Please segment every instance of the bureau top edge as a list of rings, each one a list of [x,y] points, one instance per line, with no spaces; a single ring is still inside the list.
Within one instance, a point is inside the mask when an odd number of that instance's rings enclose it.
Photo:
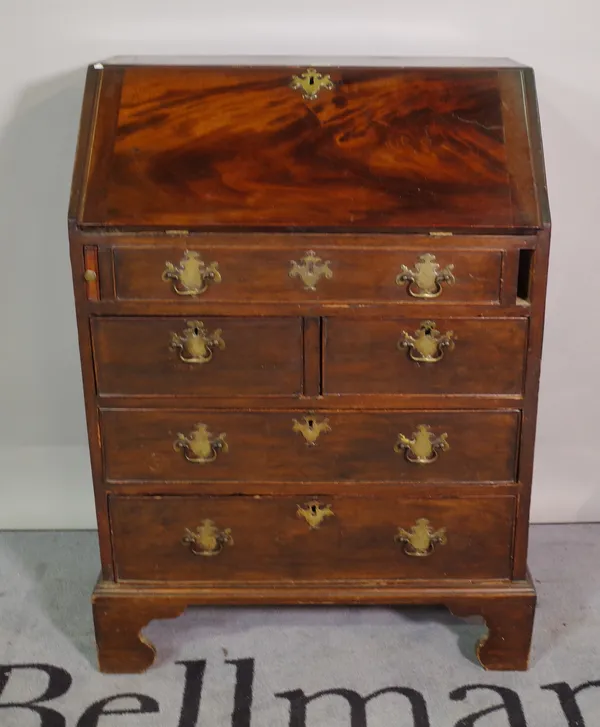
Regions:
[[[530,234],[548,227],[550,222],[533,70],[515,65],[367,65],[359,66],[305,65],[177,65],[155,62],[148,64],[97,64],[88,68],[69,210],[70,229],[99,231],[160,232],[177,229],[204,232],[368,233],[388,235],[438,231],[475,234]]]

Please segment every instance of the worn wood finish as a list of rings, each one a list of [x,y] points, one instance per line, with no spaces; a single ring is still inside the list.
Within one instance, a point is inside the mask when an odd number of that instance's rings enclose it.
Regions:
[[[327,68],[336,87],[310,102],[289,87],[293,76],[307,70],[301,67],[193,68],[151,67],[106,68],[99,103],[120,83],[120,101],[114,133],[108,139],[99,135],[91,149],[92,166],[81,221],[89,225],[184,227],[258,227],[386,230],[424,227],[503,228],[538,226],[538,214],[523,196],[532,194],[531,185],[520,186],[506,141],[507,120],[502,108],[517,101],[522,90],[521,69],[487,69],[475,70],[437,69]],[[500,81],[514,78],[514,88]],[[519,196],[511,194],[518,184]]]
[[[449,498],[431,500],[417,495],[410,498],[357,498],[345,497],[307,498],[300,494],[295,497],[226,498],[212,497],[110,497],[110,510],[118,580],[210,582],[220,583],[251,582],[271,579],[277,581],[366,579],[509,578],[515,505],[514,497],[473,497],[461,500]],[[427,518],[435,530],[446,528],[448,541],[423,558],[405,555],[403,544],[394,542],[398,528],[411,529],[419,518]],[[220,529],[231,528],[233,543],[212,557],[194,555],[182,541],[186,529],[193,530],[208,518]],[[314,500],[329,506],[333,515],[324,519],[317,529],[311,529],[306,521],[298,516],[297,510]]]
[[[215,481],[264,482],[286,480],[298,482],[360,480],[364,481],[473,482],[513,481],[516,474],[516,453],[520,417],[518,412],[419,411],[407,412],[320,412],[317,422],[327,419],[331,431],[321,433],[314,446],[309,446],[302,434],[294,430],[294,420],[302,423],[305,411],[236,413],[219,411],[125,410],[106,409],[101,412],[106,480],[111,481],[143,480],[176,481]],[[181,451],[175,451],[173,445],[180,431],[187,437],[199,422],[206,425],[213,436],[225,433],[229,448],[209,464],[190,463]],[[449,450],[440,453],[437,461],[426,465],[415,464],[393,450],[400,432],[411,439],[420,424],[429,425],[435,437],[447,433]]]
[[[491,630],[478,655],[486,669],[525,669],[536,601],[526,559],[550,221],[533,72],[517,64],[394,60],[366,67],[332,61],[321,69],[337,84],[311,102],[289,87],[289,78],[309,65],[232,64],[228,61],[147,61],[119,59],[88,71],[69,213],[69,233],[88,429],[103,571],[93,599],[100,668],[112,672],[142,671],[153,663],[153,647],[139,634],[149,620],[175,616],[191,604],[445,604],[456,613],[483,616]],[[435,364],[415,363],[396,345],[404,330],[412,334],[425,319],[454,332],[456,347]],[[199,295],[179,296],[162,277],[167,261],[177,265],[187,250],[198,252],[206,263],[218,262],[220,278]],[[443,268],[453,264],[454,285],[444,282],[439,298],[414,299],[395,277],[428,252]],[[195,366],[181,362],[168,344],[188,321],[202,321],[209,332],[221,328],[225,347],[215,346],[212,361]],[[398,525],[409,530],[419,516],[447,529],[448,542],[423,559],[406,556],[392,538]],[[201,421],[216,435],[226,431],[229,448],[209,464],[189,463],[173,445],[178,432],[187,435]],[[204,517],[233,530],[234,543],[212,559],[193,555],[181,544],[182,528],[198,526]],[[419,424],[430,425],[435,436],[447,433],[450,447],[432,464],[414,464],[393,450],[400,432],[411,438]],[[308,286],[288,272],[312,249],[332,272]],[[313,532],[296,514],[297,505],[316,497],[336,513]],[[330,425],[310,447],[292,424],[306,416]]]
[[[153,663],[155,651],[152,645],[139,631],[154,618],[171,618],[179,614],[189,605],[229,604],[250,605],[344,604],[397,606],[418,604],[447,605],[454,614],[464,616],[483,616],[489,631],[477,645],[477,656],[485,669],[522,670],[527,669],[536,596],[530,576],[525,580],[508,583],[494,582],[466,583],[404,582],[399,587],[398,582],[380,581],[313,582],[290,584],[264,582],[244,585],[211,584],[188,587],[172,587],[157,583],[150,585],[100,582],[95,589],[93,599],[100,669],[105,672],[130,673],[145,671]]]
[[[519,395],[523,393],[528,324],[528,319],[467,319],[453,318],[409,319],[405,318],[364,320],[345,318],[325,319],[324,374],[324,394],[366,393],[370,394]],[[418,357],[418,352],[398,345],[405,340],[404,331],[413,337],[426,321],[433,322],[442,336],[452,332],[453,349],[439,348],[434,355],[444,355],[439,361],[423,363],[411,360],[410,353]]]
[[[303,391],[303,339],[302,320],[298,318],[230,318],[191,315],[187,317],[152,318],[100,317],[91,321],[97,388],[100,395],[192,397],[246,396],[297,395]],[[189,363],[181,360],[182,350],[171,348],[172,334],[179,336],[195,321],[203,323],[208,335],[220,330],[224,348],[213,347],[212,359],[205,363]]]
[[[288,246],[284,249],[255,251],[250,257],[245,251],[206,247],[184,243],[167,247],[155,246],[151,249],[127,247],[114,250],[116,296],[122,300],[153,300],[170,301],[191,307],[207,302],[221,302],[245,300],[252,302],[364,301],[417,303],[422,301],[410,296],[405,285],[396,285],[396,278],[404,265],[413,270],[421,254],[434,254],[441,268],[452,265],[456,282],[452,285],[442,284],[443,291],[439,298],[426,301],[430,306],[436,303],[498,303],[500,292],[502,253],[497,251],[472,251],[453,248],[449,249],[431,241],[420,249],[374,250],[368,254],[362,251],[317,248],[314,252],[324,261],[330,261],[331,279],[323,277],[316,283],[314,290],[307,290],[300,277],[290,278],[291,260],[301,263],[308,249]],[[211,284],[203,294],[184,298],[175,292],[171,283],[161,280],[166,261],[178,264],[188,249],[199,254],[204,263],[217,262],[222,279],[219,284]]]

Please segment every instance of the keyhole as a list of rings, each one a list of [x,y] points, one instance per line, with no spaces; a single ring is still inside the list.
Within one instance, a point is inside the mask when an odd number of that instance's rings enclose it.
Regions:
[[[311,429],[312,429],[314,425],[314,421],[311,417],[310,419],[307,419],[306,422],[310,430]]]
[[[194,326],[193,333],[195,336],[199,336],[200,332],[199,328]]]
[[[317,505],[313,504],[311,507],[312,514],[316,515],[317,513]]]
[[[314,77],[315,76],[310,76],[309,79],[309,85],[313,86],[315,81]]]
[[[429,327],[426,327],[424,331],[427,336],[431,335],[432,331],[433,330]]]

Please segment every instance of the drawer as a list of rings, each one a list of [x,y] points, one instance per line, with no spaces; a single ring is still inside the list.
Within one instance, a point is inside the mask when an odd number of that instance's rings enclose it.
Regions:
[[[301,393],[303,384],[303,356],[302,320],[298,318],[232,318],[203,316],[199,319],[181,318],[152,318],[100,317],[92,320],[92,334],[97,391],[105,395],[154,396],[183,396],[230,397],[256,395],[289,395]]]
[[[515,479],[520,414],[516,411],[321,412],[312,415],[304,411],[234,412],[224,411],[103,409],[100,414],[106,479],[115,482],[137,480],[161,482],[166,481],[315,482],[337,481],[410,482],[509,482]]]
[[[502,251],[466,250],[428,246],[394,251],[376,249],[369,251],[338,248],[316,250],[315,259],[311,259],[307,250],[299,248],[239,250],[194,246],[187,250],[182,247],[119,247],[114,250],[115,284],[117,298],[126,300],[158,300],[186,302],[192,305],[199,299],[216,302],[248,300],[269,302],[340,301],[423,302],[454,303],[459,302],[490,303],[499,302],[501,274]]]
[[[109,506],[117,579],[144,581],[231,582],[363,579],[505,579],[510,577],[515,507],[514,496],[485,496],[462,499],[417,497],[409,499],[397,498],[316,497],[308,500],[301,495],[294,497],[186,497],[111,496]]]
[[[324,393],[343,394],[359,393],[372,394],[452,394],[475,395],[518,395],[522,393],[527,345],[528,321],[523,319],[473,318],[436,318],[432,320],[415,319],[373,320],[337,318],[325,319],[324,380]]]

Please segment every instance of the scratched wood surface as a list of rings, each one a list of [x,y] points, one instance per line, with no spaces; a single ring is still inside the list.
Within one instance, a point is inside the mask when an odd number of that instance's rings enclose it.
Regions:
[[[451,69],[327,68],[336,87],[322,91],[316,100],[305,100],[289,81],[304,68],[112,66],[102,71],[90,164],[78,221],[84,225],[216,229],[330,229],[345,230],[446,229],[519,229],[539,227],[525,127],[514,120],[523,111],[521,69]]]

